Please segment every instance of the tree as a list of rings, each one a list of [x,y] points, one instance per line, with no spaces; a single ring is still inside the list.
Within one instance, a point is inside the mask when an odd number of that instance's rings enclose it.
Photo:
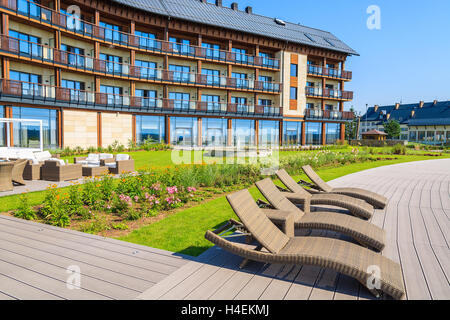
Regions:
[[[384,123],[384,130],[387,135],[388,135],[388,139],[394,139],[399,137],[401,132],[400,123],[395,120],[389,120],[389,121]]]
[[[354,110],[353,106],[348,110],[355,113],[355,117],[353,120],[345,122],[345,138],[348,142],[348,140],[353,140],[358,138],[358,131],[357,133],[358,127],[358,118],[359,114]]]

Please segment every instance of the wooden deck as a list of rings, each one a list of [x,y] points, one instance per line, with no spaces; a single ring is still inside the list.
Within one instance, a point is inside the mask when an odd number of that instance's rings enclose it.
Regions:
[[[4,216],[0,216],[0,300],[11,299],[134,299],[154,285],[187,263],[190,259],[161,250],[59,228]],[[67,287],[67,280],[71,274],[67,271],[69,266],[77,266],[81,274],[79,289],[71,289]]]
[[[377,168],[345,176],[330,183],[334,186],[350,186],[366,188],[385,195],[389,198],[389,204],[385,210],[377,210],[371,222],[386,230],[387,245],[382,254],[401,264],[406,292],[406,299],[450,299],[450,252],[449,248],[450,234],[450,160],[431,160],[429,161],[409,163]],[[138,299],[237,299],[254,300],[279,299],[363,300],[375,298],[355,280],[331,270],[308,266],[294,265],[268,265],[252,262],[243,270],[238,269],[240,258],[214,247],[203,254],[198,261],[192,261],[177,270],[141,295]],[[337,233],[330,232],[314,232],[313,235],[340,237]]]

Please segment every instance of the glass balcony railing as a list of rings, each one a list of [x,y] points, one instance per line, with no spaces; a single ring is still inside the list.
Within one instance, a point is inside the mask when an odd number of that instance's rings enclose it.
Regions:
[[[96,25],[80,19],[79,17],[58,12],[30,1],[24,0],[0,0],[0,6],[20,15],[52,26],[61,29],[86,37],[118,45],[151,52],[162,53],[226,62],[255,66],[278,70],[280,69],[280,60],[272,58],[252,55],[190,45],[142,37]]]
[[[312,65],[308,65],[307,68],[307,73],[310,75],[324,76],[337,79],[347,80],[351,80],[352,78],[352,72],[350,71],[342,70],[333,68],[329,68],[321,66]]]
[[[123,110],[132,109],[134,110],[139,109],[143,111],[169,111],[213,113],[231,113],[249,116],[258,116],[277,117],[282,116],[282,108],[217,102],[208,102],[188,100],[165,99],[114,94],[104,93],[73,89],[42,84],[25,82],[5,79],[0,79],[0,98],[15,98],[25,102],[37,103],[41,104],[45,102],[66,103],[84,108],[88,108],[94,106],[101,106]]]
[[[355,116],[354,112],[348,111],[336,111],[332,110],[310,109],[306,109],[305,113],[305,117],[311,119],[316,119],[337,120],[351,120],[355,118]]]
[[[325,89],[314,87],[306,87],[305,90],[305,95],[311,97],[329,98],[333,99],[344,100],[352,100],[353,98],[353,92],[351,91],[345,91],[337,90],[326,88]]]
[[[142,80],[146,80],[184,84],[192,84],[201,86],[231,88],[252,91],[257,91],[273,93],[280,93],[282,89],[282,84],[277,82],[268,82],[245,79],[232,78],[187,72],[174,71],[150,68],[98,59],[85,55],[81,55],[34,43],[14,38],[8,36],[0,35],[0,51],[12,54],[32,60],[36,60],[64,67],[85,71],[100,73],[109,76],[115,76]]]

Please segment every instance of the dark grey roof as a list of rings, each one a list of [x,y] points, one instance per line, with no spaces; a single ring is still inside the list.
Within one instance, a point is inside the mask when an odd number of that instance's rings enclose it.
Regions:
[[[450,125],[450,101],[442,101],[435,104],[432,102],[425,103],[421,109],[420,107],[420,103],[412,104],[401,104],[396,111],[395,105],[383,106],[379,106],[377,111],[375,113],[375,107],[368,108],[367,114],[365,114],[361,117],[361,121],[376,121],[382,124],[387,120],[387,114],[390,114],[389,119],[395,120],[404,124],[421,126],[428,125]],[[414,115],[412,115],[412,111],[414,111]]]
[[[157,14],[170,17],[194,22],[203,24],[216,26],[243,32],[254,34],[305,45],[327,49],[353,55],[359,55],[356,51],[351,48],[332,34],[328,32],[292,23],[286,22],[285,27],[274,22],[275,17],[268,17],[255,14],[248,14],[243,11],[235,11],[230,8],[200,1],[201,0],[112,0],[118,3]],[[278,4],[274,1],[274,5]]]

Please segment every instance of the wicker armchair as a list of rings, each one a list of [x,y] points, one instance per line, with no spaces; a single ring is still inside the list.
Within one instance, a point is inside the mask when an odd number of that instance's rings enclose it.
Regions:
[[[120,174],[130,172],[134,172],[134,161],[129,155],[123,154],[118,154],[112,159],[105,159],[101,160],[101,166],[106,166],[109,168],[109,172],[112,174]]]
[[[61,160],[47,160],[44,164],[41,169],[42,173],[42,179],[50,181],[62,181],[73,180],[82,178],[82,164],[66,164]]]
[[[14,162],[0,162],[0,192],[13,190],[12,177],[12,171],[14,166]]]
[[[12,172],[12,181],[16,183],[21,185],[25,185],[26,184],[23,177],[24,169],[28,161],[25,159],[19,159],[14,162],[14,166]]]

